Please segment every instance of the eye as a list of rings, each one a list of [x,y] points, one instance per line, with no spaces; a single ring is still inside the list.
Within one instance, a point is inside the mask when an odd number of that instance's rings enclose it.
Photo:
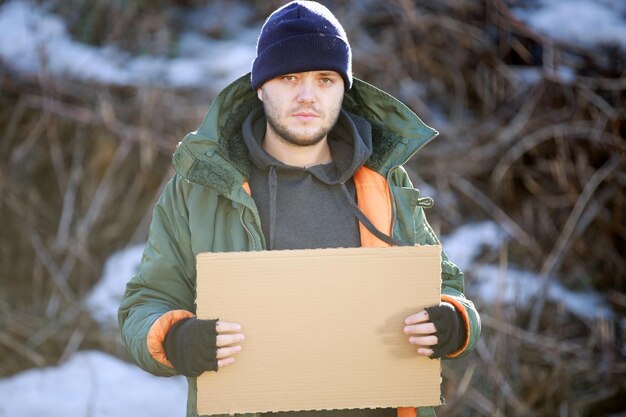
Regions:
[[[297,79],[295,75],[291,75],[290,74],[286,75],[284,75],[283,74],[282,79],[289,82],[297,81],[295,80]]]
[[[335,81],[334,78],[328,77],[322,77],[320,80],[321,83],[325,85],[330,85],[334,84]]]

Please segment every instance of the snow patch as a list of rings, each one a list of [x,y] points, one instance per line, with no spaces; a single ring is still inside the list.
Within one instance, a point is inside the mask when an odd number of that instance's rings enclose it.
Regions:
[[[617,47],[626,52],[626,3],[622,0],[541,0],[537,7],[513,9],[514,14],[533,29],[555,40],[588,48],[599,47]]]
[[[127,283],[135,273],[139,265],[143,253],[144,245],[136,245],[117,252],[110,256],[107,260],[104,267],[102,276],[98,282],[91,291],[85,298],[83,303],[85,307],[91,314],[94,319],[104,327],[113,327],[117,326],[117,311]]]
[[[187,390],[185,377],[160,378],[153,376],[128,363],[106,353],[95,351],[83,351],[77,353],[67,362],[59,366],[24,371],[10,378],[0,379],[0,416],[41,417],[82,417],[86,416],[97,417],[123,416],[131,414],[135,417],[164,417],[185,415]],[[167,401],[154,401],[159,398]]]
[[[461,268],[471,278],[466,280],[468,298],[475,298],[485,305],[500,303],[525,308],[545,291],[547,299],[557,304],[562,304],[567,311],[585,321],[602,318],[612,318],[614,313],[605,297],[601,294],[591,289],[581,292],[577,292],[567,289],[554,279],[547,282],[540,276],[531,272],[522,271],[510,265],[505,268],[476,261],[484,250],[497,250],[507,241],[508,235],[497,223],[490,221],[477,223],[471,223],[460,227],[451,234],[442,238],[443,247],[450,260]]]
[[[584,292],[575,292],[563,287],[557,280],[551,280],[546,283],[543,277],[530,272],[522,271],[510,267],[504,270],[495,265],[476,265],[472,271],[473,280],[467,291],[475,295],[483,302],[492,304],[499,303],[526,308],[545,290],[547,299],[557,304],[563,305],[565,309],[582,320],[587,322],[591,319],[612,318],[613,312],[604,296],[597,292],[589,289]]]
[[[463,270],[468,270],[474,263],[477,257],[481,254],[484,249],[492,249],[499,248],[505,242],[507,235],[503,228],[493,221],[485,221],[477,223],[471,223],[460,227],[451,234],[441,238],[443,247],[449,259]]]
[[[55,76],[114,85],[158,85],[164,87],[196,88],[218,91],[234,80],[249,71],[255,54],[256,38],[260,28],[240,28],[236,40],[215,40],[194,32],[182,33],[176,49],[179,55],[172,58],[161,56],[135,56],[111,46],[99,47],[90,46],[74,40],[69,33],[65,22],[59,17],[28,1],[13,0],[0,7],[0,60],[14,70],[33,76],[45,71]],[[199,9],[197,13],[210,13],[209,9]]]

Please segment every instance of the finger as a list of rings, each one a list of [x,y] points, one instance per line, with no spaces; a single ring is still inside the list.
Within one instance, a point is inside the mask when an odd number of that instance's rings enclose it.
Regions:
[[[229,358],[221,359],[218,360],[218,368],[221,368],[228,365],[232,364],[235,360],[234,358],[230,357]]]
[[[404,322],[407,325],[411,325],[429,321],[428,313],[424,310],[421,311],[408,317],[407,317]]]
[[[221,348],[217,349],[217,353],[216,354],[217,359],[223,359],[232,356],[237,353],[241,351],[241,349],[242,349],[240,345],[236,345],[234,346]]]
[[[436,333],[436,328],[434,324],[430,322],[418,324],[413,325],[405,326],[404,331],[405,334],[427,335]]]
[[[414,337],[410,337],[409,339],[409,343],[414,345],[423,346],[433,346],[437,344],[439,339],[435,336],[416,336]]]
[[[219,334],[216,338],[216,343],[217,347],[223,347],[241,343],[245,338],[243,334],[238,333],[236,334]]]
[[[421,355],[429,357],[432,356],[434,352],[432,349],[428,348],[418,348],[417,352],[420,356]]]
[[[241,326],[239,323],[229,322],[219,322],[219,320],[216,324],[216,330],[218,333],[239,332],[241,331]]]

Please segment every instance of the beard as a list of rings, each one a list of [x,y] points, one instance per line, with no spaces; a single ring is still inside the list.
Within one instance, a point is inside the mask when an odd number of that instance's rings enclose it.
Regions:
[[[271,129],[285,142],[293,145],[302,147],[315,145],[324,139],[330,131],[334,125],[334,123],[329,127],[323,126],[309,132],[296,131],[290,128],[278,120],[268,117],[266,112],[266,116],[269,127]]]
[[[281,116],[281,110],[270,100],[265,99],[263,103],[266,118],[269,128],[275,132],[284,142],[296,146],[305,147],[315,145],[327,137],[328,133],[332,130],[336,123],[341,109],[341,101],[337,107],[328,109],[324,111],[314,107],[303,107],[290,110],[287,114],[292,114],[304,110],[311,111],[318,115],[323,122],[321,125],[313,126],[309,127],[305,126],[297,127],[292,127],[287,124],[285,120],[289,116]]]

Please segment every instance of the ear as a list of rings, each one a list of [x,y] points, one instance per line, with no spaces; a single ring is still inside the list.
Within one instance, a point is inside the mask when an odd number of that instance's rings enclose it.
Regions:
[[[263,88],[259,87],[257,89],[257,95],[260,101],[263,101],[263,94],[262,89]]]

